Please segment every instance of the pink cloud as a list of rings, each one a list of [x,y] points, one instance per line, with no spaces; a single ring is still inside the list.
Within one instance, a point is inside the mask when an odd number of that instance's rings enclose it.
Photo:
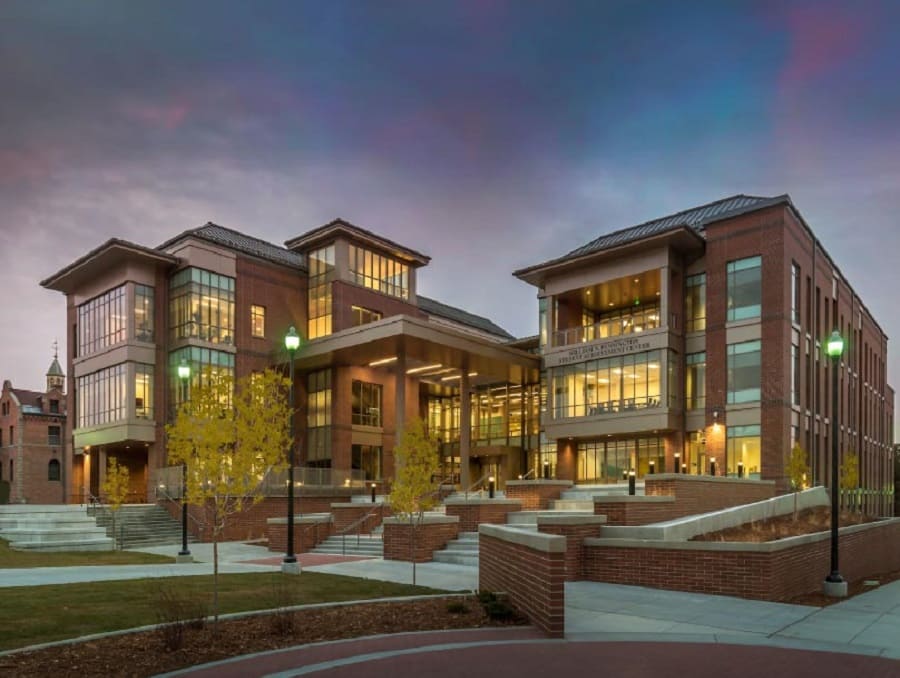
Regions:
[[[0,148],[0,182],[13,181],[34,181],[43,179],[51,174],[58,158],[59,152],[49,149],[24,149]]]
[[[786,21],[790,36],[790,50],[781,75],[782,84],[789,87],[806,83],[838,67],[857,53],[863,41],[867,26],[863,16],[847,8],[821,3],[816,3],[808,6],[791,8],[786,15]]]
[[[173,130],[179,127],[186,120],[191,108],[186,102],[160,103],[126,102],[122,107],[123,113],[131,119],[151,127]]]

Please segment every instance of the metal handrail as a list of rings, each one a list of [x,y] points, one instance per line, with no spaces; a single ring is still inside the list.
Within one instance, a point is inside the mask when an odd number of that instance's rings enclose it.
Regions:
[[[168,491],[168,486],[162,485],[157,487],[157,497],[162,494],[165,499],[174,502],[182,503],[183,499],[182,497],[173,497]],[[188,518],[196,524],[201,532],[202,532],[205,525],[189,512],[187,514]]]
[[[533,476],[536,472],[536,469],[533,468],[523,475],[519,475],[519,480],[525,480],[529,478],[529,476]],[[535,478],[536,480],[536,475]]]
[[[379,503],[374,506],[364,515],[346,527],[338,533],[342,539],[342,555],[346,555],[346,535],[356,527],[357,546],[359,546],[360,541],[361,525],[373,515],[377,511],[383,511],[383,503]]]
[[[469,492],[479,485],[483,485],[486,480],[493,474],[487,473],[480,478],[474,483],[468,487],[465,491],[465,498],[468,499]],[[484,492],[483,488],[478,491],[479,496],[482,496]]]

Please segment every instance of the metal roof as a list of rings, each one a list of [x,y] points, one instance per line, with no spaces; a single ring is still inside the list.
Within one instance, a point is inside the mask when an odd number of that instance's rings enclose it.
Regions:
[[[283,247],[210,222],[203,226],[186,231],[160,245],[157,249],[162,250],[181,239],[190,236],[195,236],[220,245],[277,263],[297,268],[305,268],[305,262],[302,256]]]
[[[513,335],[486,318],[417,294],[418,307],[423,311],[431,315],[442,317],[507,340],[514,339]]]
[[[676,227],[686,225],[691,227],[702,236],[706,222],[723,218],[735,212],[741,212],[772,200],[768,197],[750,196],[740,194],[659,218],[604,235],[568,253],[563,258],[575,257],[599,251],[662,233]]]

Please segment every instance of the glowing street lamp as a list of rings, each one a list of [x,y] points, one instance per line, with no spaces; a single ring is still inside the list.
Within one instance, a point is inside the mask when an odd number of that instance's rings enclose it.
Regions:
[[[188,507],[186,495],[187,473],[187,465],[185,460],[182,464],[182,487],[181,491],[182,509],[182,548],[178,555],[179,562],[192,562],[192,557],[188,545]],[[191,368],[186,358],[182,358],[177,370],[177,374],[181,383],[182,391],[181,403],[185,402],[187,398]]]
[[[287,525],[287,551],[282,564],[282,571],[294,573],[299,571],[296,557],[294,553],[294,469],[295,463],[294,398],[294,360],[295,354],[300,345],[300,337],[292,325],[284,338],[285,347],[289,355],[289,410],[290,414],[289,425],[290,446],[289,463]]]
[[[843,597],[847,595],[847,586],[845,581],[839,573],[838,529],[839,525],[838,462],[838,373],[845,342],[836,328],[827,341],[827,353],[832,360],[832,395],[831,422],[831,538],[831,570],[825,581],[824,589],[826,594],[838,597]]]

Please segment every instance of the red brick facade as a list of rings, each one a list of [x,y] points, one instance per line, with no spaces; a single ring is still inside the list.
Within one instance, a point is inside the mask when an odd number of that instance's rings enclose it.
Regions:
[[[563,491],[571,488],[573,483],[568,481],[539,480],[515,480],[507,481],[505,487],[506,498],[521,501],[521,510],[545,510],[549,508],[551,501],[559,499]]]
[[[334,527],[330,517],[318,517],[295,519],[294,528],[294,553],[304,553],[310,551],[334,534]],[[287,545],[287,518],[271,518],[267,524],[268,550],[280,553],[286,553]]]
[[[39,392],[15,389],[9,381],[4,381],[0,399],[0,482],[8,483],[9,503],[51,504],[63,503],[66,412],[66,397],[60,390]]]
[[[566,564],[565,539],[554,535],[528,534],[507,529],[485,526],[479,533],[479,589],[506,593],[512,605],[528,617],[530,622],[552,637],[563,637],[565,624],[565,596]]]
[[[426,517],[424,522],[414,527],[409,522],[396,518],[385,519],[383,536],[384,546],[384,559],[420,563],[432,561],[434,551],[442,549],[448,542],[458,536],[460,529],[459,521],[449,517]]]
[[[446,515],[459,517],[459,530],[463,532],[476,532],[480,524],[506,524],[508,513],[522,511],[522,505],[519,501],[496,499],[475,499],[471,500],[450,500],[445,503]]]

